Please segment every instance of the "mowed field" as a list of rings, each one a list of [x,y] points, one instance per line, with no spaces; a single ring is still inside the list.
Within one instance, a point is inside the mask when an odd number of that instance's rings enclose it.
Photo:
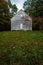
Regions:
[[[3,31],[5,32],[0,32],[0,65],[43,65],[43,32],[37,31],[5,31],[7,32]]]

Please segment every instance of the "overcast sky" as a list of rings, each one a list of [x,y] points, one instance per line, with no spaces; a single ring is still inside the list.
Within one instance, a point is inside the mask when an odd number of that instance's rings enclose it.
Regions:
[[[16,4],[16,5],[19,10],[22,9],[23,9],[23,3],[27,0],[11,0],[12,4]]]

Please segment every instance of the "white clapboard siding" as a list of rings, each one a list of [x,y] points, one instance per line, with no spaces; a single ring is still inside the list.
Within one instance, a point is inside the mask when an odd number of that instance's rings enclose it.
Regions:
[[[20,10],[15,16],[11,18],[11,30],[32,30],[32,20],[30,16],[26,14],[23,10]]]

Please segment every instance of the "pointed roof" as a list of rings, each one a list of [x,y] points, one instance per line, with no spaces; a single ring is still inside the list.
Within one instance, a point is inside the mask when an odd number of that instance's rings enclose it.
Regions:
[[[11,20],[13,20],[17,18],[20,14],[24,16],[21,16],[25,18],[27,17],[30,21],[31,19],[31,17],[27,14],[21,9],[21,10],[17,12],[17,14],[12,17]]]

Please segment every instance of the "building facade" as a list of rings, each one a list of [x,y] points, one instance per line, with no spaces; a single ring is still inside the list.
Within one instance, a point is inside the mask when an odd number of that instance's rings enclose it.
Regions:
[[[31,17],[26,14],[23,10],[20,10],[16,15],[11,18],[11,30],[32,30],[32,21]]]

